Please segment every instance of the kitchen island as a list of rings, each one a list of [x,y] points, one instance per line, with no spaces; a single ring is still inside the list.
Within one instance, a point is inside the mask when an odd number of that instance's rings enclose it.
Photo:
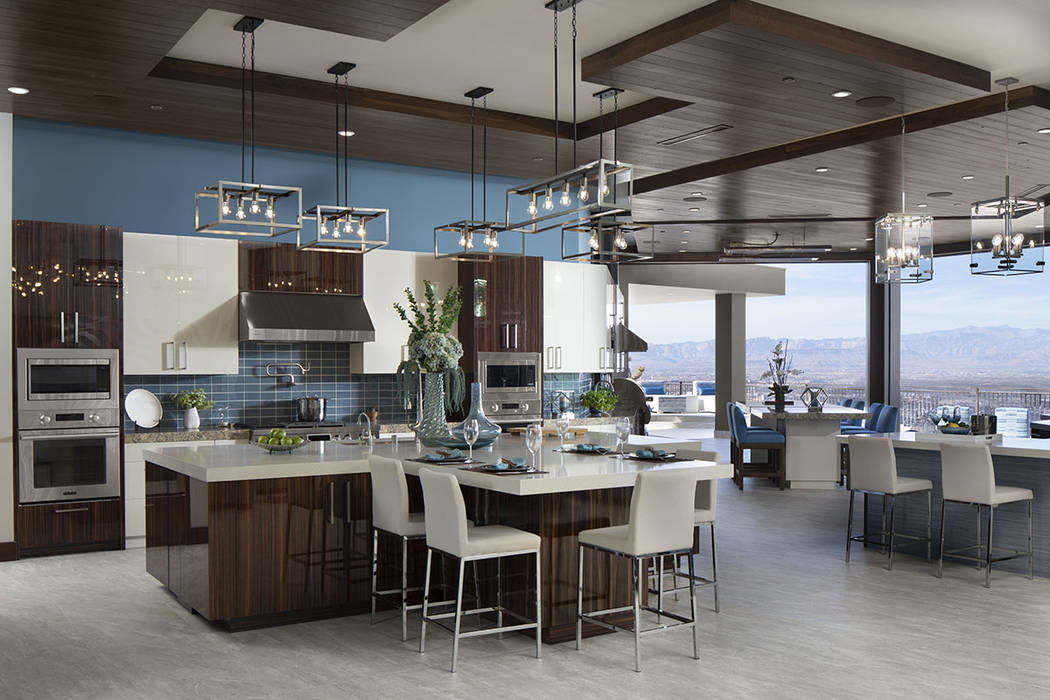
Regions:
[[[990,445],[997,485],[1030,488],[1033,492],[1033,549],[1036,576],[1050,577],[1050,487],[1050,440],[1005,437],[999,442]],[[888,434],[894,445],[899,475],[927,479],[933,483],[933,557],[937,556],[939,549],[939,510],[942,497],[940,449],[942,442],[959,439],[949,436],[907,432]],[[1027,545],[1027,511],[1024,504],[1007,504],[996,508],[994,527],[995,545],[1009,549],[1025,549]],[[948,550],[977,544],[976,508],[951,503],[945,533],[945,546]],[[926,499],[901,497],[896,504],[897,532],[926,533]],[[878,532],[881,527],[882,507],[868,508],[868,499],[864,498],[864,523],[868,532]],[[1027,559],[1015,559],[994,564],[996,568],[1027,574]],[[914,547],[914,552],[925,556],[925,545]],[[844,435],[836,439],[843,444],[848,440]]]
[[[370,607],[371,503],[367,445],[314,443],[294,452],[269,454],[254,444],[147,449],[147,569],[190,610],[234,630],[366,612]],[[648,469],[691,469],[699,480],[731,477],[731,466],[702,461],[656,464],[612,457],[566,454],[547,443],[537,457],[540,474],[496,475],[464,470],[456,466],[433,466],[454,471],[463,487],[469,517],[480,525],[503,524],[534,532],[542,537],[543,640],[556,643],[575,637],[576,534],[583,529],[627,523],[631,491],[637,472]],[[615,560],[608,566],[587,568],[593,578],[584,584],[595,606],[612,607],[629,604],[628,565]],[[423,509],[417,474],[423,466],[415,443],[375,444],[374,454],[402,459],[407,473],[413,510]],[[533,616],[526,589],[529,579],[524,564],[509,560],[503,568],[504,602],[522,615]],[[505,436],[488,448],[475,450],[475,457],[488,462],[527,455],[522,438]],[[397,586],[400,562],[385,557],[398,549],[380,541],[380,589]],[[420,543],[410,555],[409,586],[421,584],[425,549]],[[492,572],[482,567],[482,594],[494,588]],[[664,449],[697,446],[666,443]]]
[[[772,428],[783,433],[786,439],[786,479],[792,488],[834,488],[839,482],[839,456],[836,437],[840,432],[841,420],[859,420],[871,417],[868,411],[839,406],[826,405],[823,411],[809,411],[803,406],[788,406],[781,412],[767,406],[751,406],[752,425]]]

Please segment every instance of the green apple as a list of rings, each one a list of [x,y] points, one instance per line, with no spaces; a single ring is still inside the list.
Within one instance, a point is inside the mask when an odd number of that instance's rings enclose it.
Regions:
[[[292,439],[292,443],[293,445],[297,445],[301,444],[304,440],[301,436],[294,436],[290,439]]]
[[[294,442],[293,438],[289,437],[284,437],[280,440],[280,444],[284,446],[290,446],[294,444]]]
[[[262,436],[258,439],[258,443],[261,444],[266,445],[270,443],[270,437],[266,436]]]
[[[270,431],[270,437],[273,438],[275,437],[279,439],[282,439],[286,437],[286,433],[285,430],[279,428],[275,428]]]

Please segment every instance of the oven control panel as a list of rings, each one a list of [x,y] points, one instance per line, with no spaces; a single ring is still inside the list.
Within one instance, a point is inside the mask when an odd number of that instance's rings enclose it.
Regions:
[[[115,427],[119,425],[119,411],[109,408],[92,408],[90,409],[62,410],[49,409],[25,410],[19,412],[19,430],[76,428],[95,427]]]

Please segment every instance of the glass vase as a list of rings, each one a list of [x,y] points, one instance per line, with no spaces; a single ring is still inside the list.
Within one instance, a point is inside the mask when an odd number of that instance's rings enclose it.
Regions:
[[[489,444],[499,437],[502,431],[501,427],[487,418],[484,413],[481,394],[481,384],[475,381],[471,386],[471,403],[469,412],[464,422],[452,428],[452,434],[457,438],[462,439],[464,427],[471,419],[477,420],[480,429],[476,443],[477,447]]]
[[[443,374],[438,372],[427,372],[422,374],[423,388],[422,419],[416,431],[417,438],[426,446],[441,446],[453,438],[446,422],[444,380]]]

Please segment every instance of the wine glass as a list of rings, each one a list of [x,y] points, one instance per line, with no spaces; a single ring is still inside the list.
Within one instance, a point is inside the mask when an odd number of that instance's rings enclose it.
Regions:
[[[624,447],[630,434],[631,426],[630,419],[627,417],[618,417],[615,426],[618,452],[622,455],[624,451]]]
[[[560,441],[560,448],[563,453],[565,450],[564,441],[569,429],[570,421],[568,415],[563,412],[557,417],[555,425]]]
[[[479,423],[477,419],[470,419],[465,424],[463,428],[463,437],[468,446],[468,461],[472,463],[472,449],[479,436],[480,428]]]
[[[542,430],[540,424],[531,424],[526,428],[525,437],[526,447],[530,454],[533,468],[536,468],[536,454],[542,446]]]

